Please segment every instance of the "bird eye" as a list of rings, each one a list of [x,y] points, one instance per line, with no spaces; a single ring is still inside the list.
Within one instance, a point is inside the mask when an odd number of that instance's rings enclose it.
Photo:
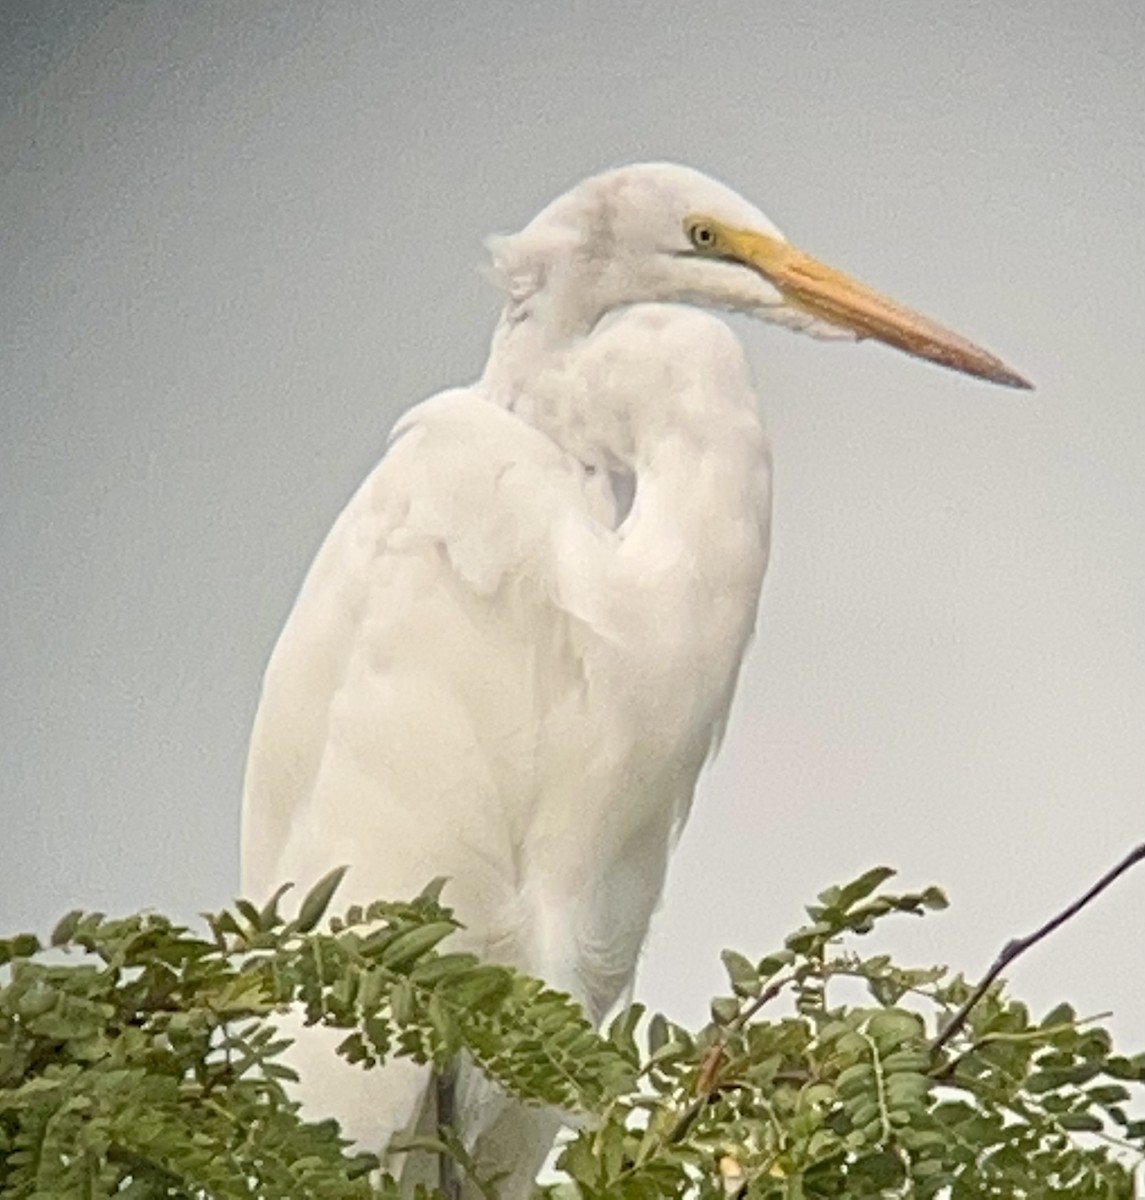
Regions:
[[[689,239],[695,248],[702,251],[709,251],[715,247],[717,240],[716,232],[711,225],[703,221],[689,221],[686,226],[686,232]]]

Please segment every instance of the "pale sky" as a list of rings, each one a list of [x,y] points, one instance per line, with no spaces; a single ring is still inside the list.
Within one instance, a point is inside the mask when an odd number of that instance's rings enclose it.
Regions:
[[[669,158],[710,171],[759,204],[796,243],[984,343],[1038,384],[1032,395],[998,390],[872,346],[827,345],[737,320],[758,378],[776,451],[776,534],[760,621],[723,753],[701,789],[637,985],[640,999],[694,1023],[722,979],[718,949],[772,950],[817,890],[882,861],[901,868],[903,886],[944,883],[955,905],[947,915],[897,925],[883,943],[906,961],[946,961],[980,976],[1004,941],[1048,918],[1145,834],[1145,8],[1138,1],[963,3],[454,4],[7,0],[0,6],[0,934],[49,924],[74,905],[124,912],[150,905],[183,916],[228,902],[237,888],[240,778],[263,665],[316,546],[408,405],[480,372],[498,300],[478,271],[485,234],[514,229],[583,175],[628,161]],[[1145,1046],[1145,871],[1019,962],[1011,978],[1037,1010],[1065,997],[1087,1014],[1109,1009],[1128,1050]]]

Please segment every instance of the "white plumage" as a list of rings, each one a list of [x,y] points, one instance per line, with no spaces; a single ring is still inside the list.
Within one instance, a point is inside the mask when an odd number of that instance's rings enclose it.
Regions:
[[[545,209],[522,233],[490,244],[507,301],[481,381],[422,402],[397,423],[386,455],[343,511],[318,554],[272,656],[253,733],[244,799],[243,890],[257,900],[288,879],[305,888],[336,864],[350,864],[341,901],[411,896],[437,875],[450,877],[444,896],[467,926],[457,945],[524,969],[573,994],[598,1021],[629,989],[675,838],[687,816],[698,774],[720,737],[755,616],[769,549],[771,458],[741,346],[723,323],[690,304],[737,309],[826,336],[872,336],[1001,383],[1023,384],[995,358],[792,249],[760,212],[730,190],[685,167],[642,164],[593,177]],[[306,1030],[295,1053],[309,1110],[338,1117],[351,1137],[375,1149],[415,1119],[426,1087],[425,1073],[405,1063],[366,1073],[334,1059],[331,1038]],[[486,1168],[510,1170],[503,1195],[526,1191],[558,1128],[556,1115],[521,1109],[469,1074],[460,1083],[461,1132]]]

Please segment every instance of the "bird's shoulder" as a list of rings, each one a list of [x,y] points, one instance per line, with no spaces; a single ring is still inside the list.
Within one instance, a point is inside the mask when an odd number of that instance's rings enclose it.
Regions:
[[[544,434],[486,397],[479,387],[448,389],[414,406],[395,424],[386,452],[341,513],[311,571],[320,580],[327,560],[344,580],[348,570],[371,571],[397,557],[431,557],[477,591],[487,595],[525,559],[542,553],[560,510],[582,502],[584,484],[582,468]]]
[[[293,823],[307,801],[368,762],[377,768],[381,731],[399,747],[425,736],[427,745],[446,746],[485,710],[514,721],[516,687],[494,687],[526,663],[552,609],[554,544],[563,509],[577,500],[576,471],[548,438],[473,389],[454,389],[416,405],[397,423],[386,452],[338,516],[307,574],[267,666],[248,759],[244,806],[244,886],[263,893],[285,874]],[[405,803],[418,803],[416,788]]]

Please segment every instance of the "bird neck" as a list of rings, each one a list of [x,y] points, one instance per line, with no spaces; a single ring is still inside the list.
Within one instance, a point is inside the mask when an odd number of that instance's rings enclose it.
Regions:
[[[490,398],[506,407],[513,408],[517,399],[535,385],[539,376],[563,364],[589,337],[600,316],[596,308],[584,304],[564,303],[558,289],[549,289],[510,299],[503,311],[493,336],[481,383]]]
[[[592,329],[580,334],[531,318],[516,320],[508,309],[496,334],[481,386],[486,396],[540,431],[581,464],[605,495],[604,520],[615,527],[627,517],[634,496],[640,496],[640,516],[681,529],[703,522],[729,502],[742,503],[742,487],[755,488],[755,476],[766,472],[767,444],[741,348],[729,329],[715,317],[680,305],[642,304],[610,313]]]
[[[512,410],[516,398],[528,389],[539,365],[559,354],[562,340],[542,324],[528,317],[515,314],[511,306],[506,308],[493,335],[489,354],[481,379],[481,387],[491,400]]]
[[[633,412],[626,398],[603,386],[596,354],[597,330],[578,320],[560,319],[553,310],[521,312],[511,304],[506,308],[494,336],[480,387],[487,397],[544,434],[591,473],[614,477],[606,490],[615,486],[629,495],[634,474]],[[627,509],[627,502],[620,501],[612,515],[619,519]]]

